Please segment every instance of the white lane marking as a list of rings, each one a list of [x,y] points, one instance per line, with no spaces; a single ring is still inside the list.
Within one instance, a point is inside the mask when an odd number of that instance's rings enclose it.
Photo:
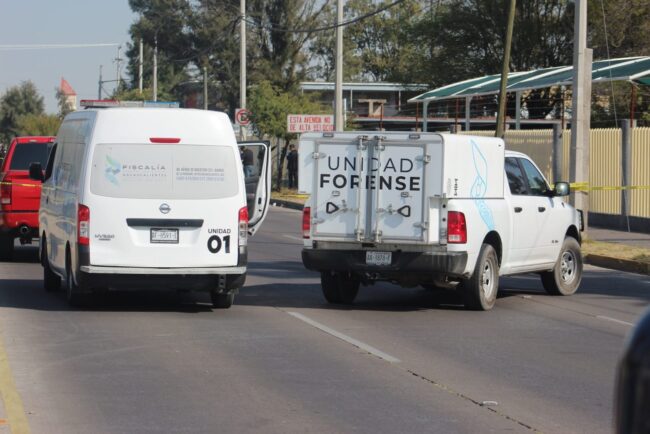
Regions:
[[[605,316],[602,316],[598,315],[597,318],[613,322],[618,323],[624,325],[631,326],[635,326],[633,325],[635,324],[631,323],[617,319]]]
[[[305,322],[310,325],[322,331],[346,342],[360,349],[378,357],[390,363],[399,363],[402,361],[373,347],[324,325],[313,320],[297,312],[286,312],[290,315]]]
[[[293,240],[302,242],[303,240],[303,238],[291,235],[285,234],[283,234],[283,237]]]

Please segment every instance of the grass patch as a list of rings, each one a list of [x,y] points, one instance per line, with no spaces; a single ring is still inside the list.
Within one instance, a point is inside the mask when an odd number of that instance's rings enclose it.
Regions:
[[[284,200],[301,204],[305,204],[304,203],[308,197],[308,195],[300,194],[297,193],[297,190],[292,190],[287,188],[283,188],[279,191],[272,191],[271,195],[272,199]]]
[[[583,254],[591,254],[643,262],[650,263],[650,249],[622,244],[616,243],[610,243],[591,240],[584,240],[582,247]]]

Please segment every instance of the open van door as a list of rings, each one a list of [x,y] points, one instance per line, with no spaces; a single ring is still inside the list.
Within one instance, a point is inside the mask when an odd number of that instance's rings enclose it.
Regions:
[[[270,142],[266,141],[244,141],[238,143],[242,157],[242,161],[245,178],[246,200],[249,218],[249,235],[254,235],[265,218],[268,211],[271,193],[270,146]]]

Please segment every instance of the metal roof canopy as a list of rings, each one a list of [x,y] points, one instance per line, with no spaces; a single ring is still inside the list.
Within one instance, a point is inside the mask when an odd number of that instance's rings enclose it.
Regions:
[[[592,63],[592,82],[623,81],[631,81],[641,84],[650,85],[650,57],[631,57],[596,61]],[[409,103],[426,103],[433,101],[497,94],[499,92],[500,74],[486,76],[467,80],[447,85],[421,94],[408,100]],[[573,74],[573,66],[561,66],[522,72],[512,72],[508,75],[507,92],[516,92],[562,85],[571,85]]]

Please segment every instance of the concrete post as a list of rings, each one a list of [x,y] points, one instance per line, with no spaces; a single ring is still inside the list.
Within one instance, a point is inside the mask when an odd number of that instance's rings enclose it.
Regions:
[[[632,155],[631,132],[629,120],[620,120],[619,122],[621,129],[621,141],[622,147],[621,151],[622,167],[622,180],[623,186],[627,186],[631,185],[632,169]],[[621,192],[621,215],[626,216],[630,216],[630,191],[624,188]]]
[[[424,101],[423,104],[423,125],[422,130],[423,132],[427,132],[428,130],[427,120],[428,106],[428,101]]]
[[[562,134],[562,130],[560,124],[553,124],[552,141],[553,182],[557,182],[562,180],[563,147]]]

